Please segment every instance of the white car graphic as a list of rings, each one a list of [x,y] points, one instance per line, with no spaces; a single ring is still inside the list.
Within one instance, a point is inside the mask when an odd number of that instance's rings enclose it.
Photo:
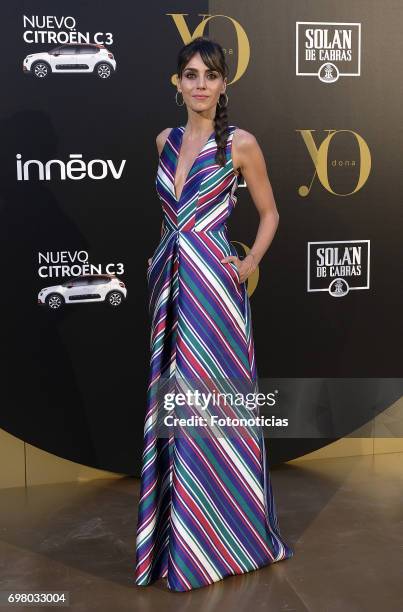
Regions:
[[[92,73],[103,79],[109,78],[116,70],[116,61],[113,54],[103,45],[99,44],[81,43],[68,43],[54,48],[49,51],[27,55],[23,62],[23,70],[25,74],[31,74],[38,78],[45,78],[51,73]]]
[[[41,289],[38,295],[38,304],[43,305],[47,305],[49,309],[55,310],[60,308],[66,304],[81,302],[105,302],[113,307],[120,306],[127,296],[127,290],[124,283],[116,276],[108,274],[98,274],[96,275],[84,275],[70,279],[62,284],[51,286]]]

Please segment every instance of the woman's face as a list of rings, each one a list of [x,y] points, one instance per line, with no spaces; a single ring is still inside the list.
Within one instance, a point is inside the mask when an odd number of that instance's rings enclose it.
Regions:
[[[178,83],[178,90],[182,92],[184,103],[193,110],[197,112],[203,111],[211,108],[215,108],[219,98],[220,94],[225,92],[226,82],[218,71],[209,69],[204,63],[199,53],[196,53],[190,60],[183,71],[182,77]]]

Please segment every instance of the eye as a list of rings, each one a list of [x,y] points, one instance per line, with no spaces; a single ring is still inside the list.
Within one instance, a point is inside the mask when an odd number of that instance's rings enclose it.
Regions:
[[[195,73],[191,72],[187,72],[189,73],[185,73],[186,78],[191,78],[195,76]],[[213,80],[216,79],[218,75],[215,73],[210,73],[209,72],[208,77],[212,77]]]

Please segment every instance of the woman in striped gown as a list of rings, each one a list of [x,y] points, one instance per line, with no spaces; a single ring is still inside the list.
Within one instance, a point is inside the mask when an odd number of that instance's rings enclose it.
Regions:
[[[211,584],[231,575],[239,575],[292,556],[293,551],[280,534],[261,426],[248,423],[260,413],[243,402],[236,406],[229,400],[213,401],[213,394],[257,392],[257,376],[249,299],[245,281],[255,269],[273,239],[278,223],[278,215],[261,150],[252,134],[228,124],[226,84],[228,69],[221,46],[205,37],[199,37],[183,47],[178,56],[178,88],[176,100],[179,105],[186,104],[188,117],[186,125],[166,129],[156,137],[159,156],[156,185],[163,212],[162,236],[149,262],[147,277],[151,326],[150,349],[151,354],[137,529],[135,583],[144,587],[159,578],[165,578],[167,587],[174,591],[186,591]],[[228,238],[226,222],[237,201],[235,193],[241,172],[244,177],[261,219],[256,239],[248,255],[241,261]],[[167,391],[174,394],[199,391],[206,393],[204,407],[192,400],[169,406],[162,401]],[[208,427],[195,425],[191,417],[202,416]],[[168,415],[184,420],[173,425],[164,419]],[[222,417],[247,425],[232,426]]]

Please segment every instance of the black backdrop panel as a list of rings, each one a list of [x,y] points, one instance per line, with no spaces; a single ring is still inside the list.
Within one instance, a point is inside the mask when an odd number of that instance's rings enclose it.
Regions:
[[[403,43],[400,35],[403,7],[393,2],[289,2],[155,2],[142,4],[70,1],[64,11],[43,0],[39,2],[17,2],[3,7],[1,127],[1,243],[3,267],[2,333],[3,393],[0,427],[46,451],[87,465],[139,475],[148,368],[149,326],[146,298],[146,265],[159,239],[161,212],[154,185],[157,162],[155,135],[165,127],[186,124],[186,110],[175,105],[173,80],[177,50],[194,35],[205,33],[224,45],[230,70],[228,90],[230,122],[253,133],[262,147],[280,216],[279,229],[260,266],[259,282],[251,297],[259,377],[266,378],[379,378],[377,413],[401,395],[381,379],[402,376],[402,316],[401,248],[403,223],[400,196],[403,188],[400,155],[402,141],[400,61]],[[22,72],[25,57],[47,52],[65,42],[103,42],[117,64],[109,79],[67,70],[41,78]],[[37,303],[38,293],[88,274],[115,274],[127,296],[117,308],[108,302],[108,287],[63,287],[76,296],[76,301],[55,310]],[[259,218],[246,188],[241,187],[229,227],[234,244],[252,246]],[[271,441],[271,463],[293,458],[330,442],[329,436]],[[357,247],[359,278],[347,272],[330,293],[332,262],[319,259],[350,253]],[[340,33],[347,58],[328,65],[319,59],[321,42],[335,47],[335,32]],[[373,397],[368,393],[368,417],[373,416]],[[77,66],[97,60],[74,58]]]

